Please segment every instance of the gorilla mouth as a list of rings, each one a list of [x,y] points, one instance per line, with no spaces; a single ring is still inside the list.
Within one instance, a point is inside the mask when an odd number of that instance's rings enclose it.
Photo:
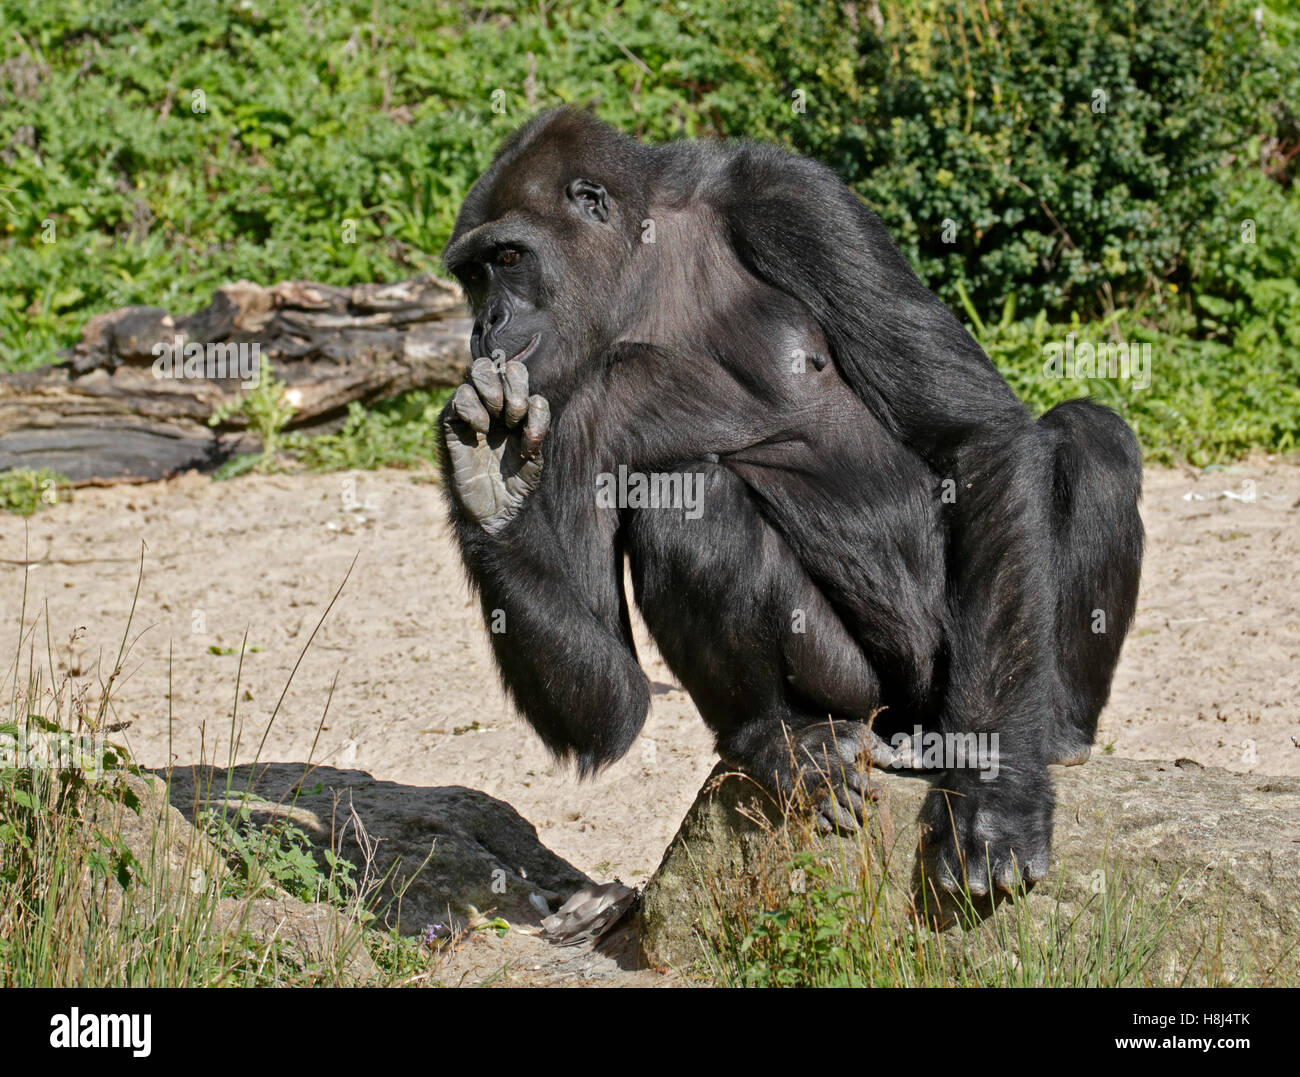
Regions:
[[[534,334],[527,344],[517,353],[506,361],[512,361],[523,362],[536,348],[540,340],[540,334]]]

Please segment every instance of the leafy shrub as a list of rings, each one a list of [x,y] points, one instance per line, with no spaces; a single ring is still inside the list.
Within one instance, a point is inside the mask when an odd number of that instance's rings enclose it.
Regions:
[[[1187,253],[1201,243],[1224,242],[1216,212],[1239,180],[1233,163],[1248,162],[1261,137],[1296,134],[1294,117],[1300,109],[1300,68],[1293,51],[1259,39],[1246,6],[1226,0],[1189,5],[1181,0],[1131,0],[1127,3],[1044,0],[983,3],[943,0],[936,4],[889,5],[888,27],[864,46],[863,63],[874,106],[863,129],[845,128],[862,162],[858,188],[880,211],[920,274],[954,306],[960,282],[981,311],[995,310],[1012,292],[1025,310],[1098,312],[1149,296],[1169,280],[1186,287],[1191,275]]]
[[[10,1],[0,55],[0,368],[23,369],[50,361],[93,313],[132,303],[160,304],[179,313],[205,305],[215,287],[234,279],[393,280],[432,270],[464,194],[503,136],[536,110],[563,102],[595,105],[611,124],[646,137],[741,135],[783,144],[829,163],[879,212],[920,274],[957,310],[963,289],[981,320],[998,325],[1008,295],[1025,316],[1047,311],[1053,333],[1074,318],[1117,317],[1164,341],[1168,377],[1133,414],[1143,426],[1154,454],[1212,457],[1253,447],[1286,448],[1298,434],[1288,383],[1295,330],[1295,178],[1300,140],[1300,23],[1283,2],[1264,3],[1264,34],[1254,26],[1251,0],[910,0],[880,5],[826,5],[815,0],[598,2],[542,7],[516,0],[464,7],[446,0],[352,1],[310,9],[290,0],[218,6],[159,0]],[[346,458],[355,441],[319,445],[321,467]],[[1241,250],[1240,225],[1249,216],[1260,224],[1257,250]],[[1239,409],[1226,414],[1208,406],[1226,390]],[[1029,385],[1033,399],[1052,400],[1062,386]],[[1023,382],[1040,363],[1010,371]]]

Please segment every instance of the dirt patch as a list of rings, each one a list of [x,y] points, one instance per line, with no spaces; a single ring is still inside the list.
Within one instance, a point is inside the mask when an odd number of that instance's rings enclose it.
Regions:
[[[1207,473],[1158,469],[1146,472],[1143,513],[1147,531],[1147,551],[1137,617],[1118,668],[1110,702],[1101,719],[1098,742],[1120,755],[1142,759],[1190,757],[1203,764],[1248,773],[1300,775],[1300,586],[1300,466],[1290,462],[1262,461]]]
[[[236,762],[263,761],[317,762],[369,771],[382,780],[421,786],[466,785],[507,801],[537,826],[542,842],[593,878],[640,884],[653,870],[715,759],[707,730],[640,630],[641,658],[653,685],[652,711],[643,736],[627,758],[593,781],[582,783],[553,763],[510,707],[497,683],[476,605],[472,603],[443,519],[439,489],[402,471],[348,475],[249,477],[223,484],[193,474],[163,483],[87,490],[33,518],[25,555],[23,521],[0,516],[0,621],[11,633],[18,618],[24,556],[52,558],[28,569],[27,625],[47,603],[59,662],[93,684],[110,670],[131,604],[143,542],[145,564],[125,678],[115,688],[114,721],[131,723],[121,734],[144,765],[231,761],[231,710],[238,706]],[[1137,759],[1185,756],[1238,771],[1300,775],[1300,588],[1300,465],[1261,461],[1209,474],[1148,470],[1145,503],[1149,549],[1138,613],[1098,742]],[[355,558],[352,576],[302,664],[272,729],[265,726],[300,651]],[[236,693],[237,654],[246,631],[249,649]],[[70,649],[64,643],[73,628],[85,629]]]

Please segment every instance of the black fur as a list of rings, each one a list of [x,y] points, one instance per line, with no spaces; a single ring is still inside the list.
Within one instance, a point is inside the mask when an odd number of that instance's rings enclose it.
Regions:
[[[488,617],[504,610],[507,630],[490,637],[508,691],[551,750],[588,773],[622,756],[642,728],[649,697],[632,645],[621,567],[628,558],[637,603],[660,650],[716,734],[720,755],[786,793],[814,773],[843,802],[861,803],[815,763],[833,741],[850,743],[873,714],[876,733],[924,728],[998,734],[1000,775],[989,783],[967,768],[944,774],[929,819],[941,880],[954,887],[965,869],[974,892],[1046,871],[1053,802],[1046,764],[1086,756],[1135,604],[1143,538],[1138,511],[1141,465],[1134,435],[1106,408],[1075,400],[1034,420],[962,325],[914,275],[875,216],[825,167],[763,145],[704,143],[643,146],[580,112],[560,110],[536,118],[511,138],[466,199],[444,258],[466,286],[476,312],[475,355],[525,356],[530,388],[552,407],[540,484],[508,526],[491,535],[448,497],[465,561]],[[602,509],[593,495],[598,474],[630,470],[698,474],[705,490],[701,518],[677,509]]]

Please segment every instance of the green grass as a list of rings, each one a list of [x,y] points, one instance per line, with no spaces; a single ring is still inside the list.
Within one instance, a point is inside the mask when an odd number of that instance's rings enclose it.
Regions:
[[[1070,866],[1055,865],[1056,888],[1048,878],[1036,893],[1037,909],[1015,899],[1002,902],[990,918],[967,895],[945,910],[946,929],[936,930],[936,918],[915,903],[912,884],[888,868],[879,833],[828,850],[795,825],[777,831],[766,854],[775,870],[758,869],[754,888],[706,882],[701,967],[719,985],[738,987],[1120,987],[1211,985],[1295,986],[1300,980],[1294,953],[1276,969],[1258,968],[1250,954],[1230,952],[1223,940],[1222,918],[1237,915],[1224,900],[1217,909],[1212,897],[1194,907],[1183,901],[1181,884],[1136,874],[1104,854],[1091,869],[1092,895],[1086,902],[1065,900],[1059,883]]]
[[[1085,931],[1072,930],[1073,914],[1058,912],[1057,921],[1045,927],[1032,924],[1019,908],[1004,905],[993,921],[992,935],[943,935],[916,918],[900,931],[881,914],[879,884],[871,876],[850,884],[826,862],[807,854],[793,862],[805,870],[807,892],[789,896],[781,906],[752,916],[721,920],[728,926],[712,957],[717,980],[727,986],[786,987],[998,987],[1021,986],[1094,987],[1147,986],[1161,977],[1153,962],[1171,922],[1181,915],[1173,898],[1150,900],[1139,887],[1103,891]]]
[[[47,616],[29,622],[24,572],[18,641],[12,664],[0,684],[7,701],[0,732],[0,902],[0,986],[276,986],[347,985],[355,983],[353,955],[363,950],[372,955],[379,984],[395,985],[429,978],[436,955],[415,941],[373,928],[381,882],[328,849],[313,849],[302,831],[278,816],[260,829],[249,825],[249,792],[228,787],[206,790],[234,811],[199,816],[210,841],[194,842],[172,830],[172,814],[158,809],[170,799],[168,786],[160,803],[141,780],[146,775],[112,739],[111,696],[132,640],[129,614],[114,666],[95,692],[71,673],[60,674]],[[280,895],[327,904],[338,911],[337,927],[316,954],[300,954],[288,941],[255,936],[246,926],[251,900]],[[18,754],[17,744],[52,744],[70,737],[103,744],[101,773],[67,757],[44,762]],[[132,842],[123,837],[128,828],[143,836]]]

